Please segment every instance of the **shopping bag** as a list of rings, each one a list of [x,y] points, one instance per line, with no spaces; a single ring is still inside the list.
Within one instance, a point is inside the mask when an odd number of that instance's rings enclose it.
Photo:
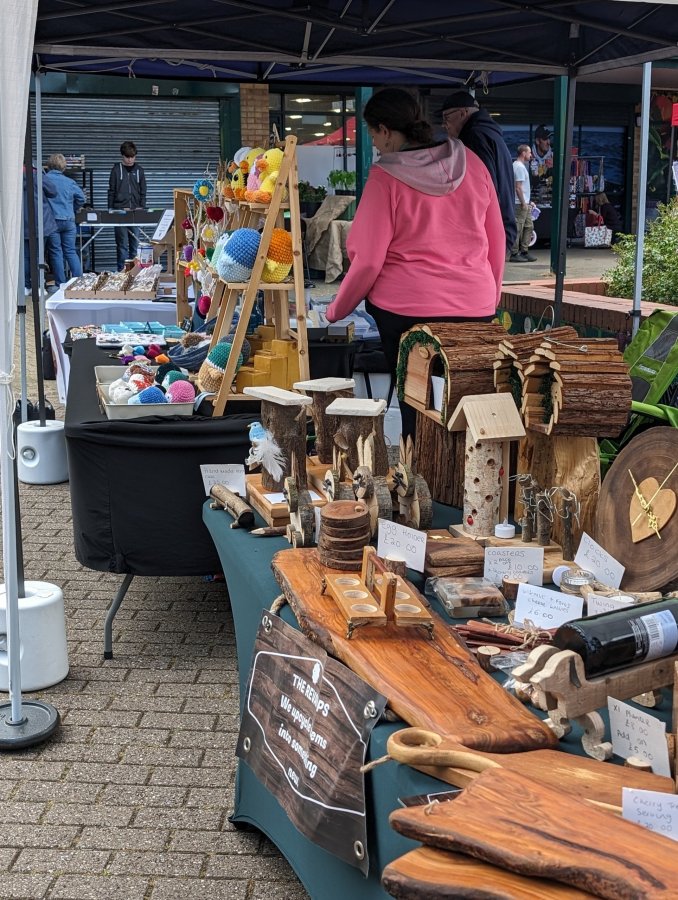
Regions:
[[[607,247],[611,246],[612,235],[612,231],[603,225],[586,227],[584,233],[584,245],[586,248]]]

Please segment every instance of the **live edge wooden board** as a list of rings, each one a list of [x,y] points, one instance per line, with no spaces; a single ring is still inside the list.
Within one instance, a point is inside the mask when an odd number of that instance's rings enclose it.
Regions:
[[[557,742],[553,733],[486,673],[454,636],[449,626],[434,613],[435,627],[433,638],[429,640],[420,629],[398,628],[391,624],[381,628],[363,628],[350,640],[346,640],[346,620],[331,597],[321,594],[322,576],[329,571],[320,566],[316,549],[282,550],[273,557],[272,570],[296,616],[303,633],[345,664],[387,698],[393,711],[408,723],[436,732],[469,748],[504,753],[553,747]]]

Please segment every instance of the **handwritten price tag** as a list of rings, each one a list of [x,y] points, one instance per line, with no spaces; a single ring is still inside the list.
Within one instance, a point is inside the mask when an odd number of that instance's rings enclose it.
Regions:
[[[631,756],[637,756],[651,763],[653,773],[670,777],[670,771],[666,733],[666,724],[655,717],[614,698],[608,697],[608,706],[613,753],[625,759]]]
[[[674,840],[678,840],[678,796],[666,793],[628,788],[624,787],[622,791],[622,818],[640,825]]]
[[[404,559],[408,567],[419,572],[423,572],[425,563],[426,543],[426,533],[387,520],[379,519],[378,524],[378,556],[383,557],[390,554],[398,555]]]
[[[527,547],[523,548],[515,547],[487,547],[485,551],[484,568],[484,577],[501,587],[503,575],[526,575],[529,583],[536,586],[541,586],[543,582],[544,547]]]
[[[246,494],[245,481],[245,473],[243,464],[201,464],[200,467],[206,494],[209,497],[211,488],[215,484],[221,484],[244,499]]]
[[[536,627],[546,629],[553,629],[567,622],[581,617],[583,608],[583,598],[565,594],[529,584],[521,584],[518,588],[514,619],[515,623],[522,626],[526,621],[533,623]]]
[[[608,597],[596,596],[589,594],[587,598],[587,615],[591,616],[612,611],[615,611],[628,606],[635,605],[635,602],[633,598],[620,594]]]
[[[601,583],[614,588],[619,587],[626,568],[620,563],[591,538],[588,534],[584,532],[574,561],[579,567],[593,573]]]

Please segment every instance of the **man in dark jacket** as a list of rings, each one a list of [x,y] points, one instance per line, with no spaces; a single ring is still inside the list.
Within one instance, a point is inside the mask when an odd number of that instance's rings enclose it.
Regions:
[[[137,147],[132,141],[125,141],[120,145],[121,162],[115,164],[111,171],[108,190],[108,209],[113,210],[132,210],[146,207],[146,180],[143,168],[136,163]],[[126,260],[136,257],[138,242],[138,228],[120,226],[115,228],[115,235],[118,269],[122,271]]]
[[[488,169],[495,187],[501,211],[506,237],[507,253],[513,246],[517,234],[514,203],[514,179],[511,155],[504,141],[501,129],[488,113],[479,107],[477,100],[467,91],[458,91],[444,99],[440,112],[445,130],[450,138],[458,138],[470,149],[478,155]]]

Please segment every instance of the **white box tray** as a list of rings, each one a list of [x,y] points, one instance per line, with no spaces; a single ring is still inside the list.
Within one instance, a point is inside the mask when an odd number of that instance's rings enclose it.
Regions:
[[[101,403],[108,419],[133,419],[156,415],[161,416],[169,416],[182,415],[189,416],[193,414],[193,402],[181,403],[126,404],[114,404],[110,402],[108,395],[108,387],[110,383],[99,383],[97,387]],[[99,368],[112,368],[110,367],[95,367]]]

